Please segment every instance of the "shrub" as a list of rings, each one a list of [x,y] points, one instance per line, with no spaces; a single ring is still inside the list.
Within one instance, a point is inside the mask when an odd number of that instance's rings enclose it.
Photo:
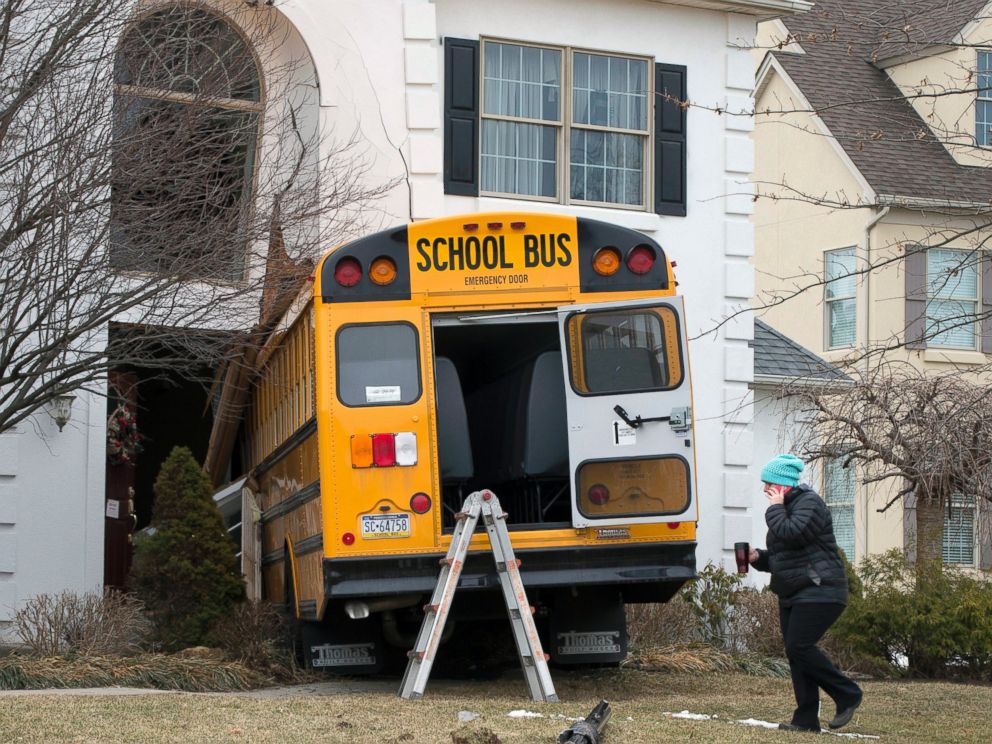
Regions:
[[[13,625],[16,635],[32,655],[46,657],[76,655],[88,656],[103,655],[125,656],[140,653],[151,629],[142,604],[137,598],[110,589],[103,595],[92,593],[79,595],[68,590],[56,595],[42,594],[29,599],[22,608],[16,612]]]
[[[296,680],[302,673],[286,642],[289,631],[285,612],[277,609],[271,602],[252,600],[238,605],[234,610],[220,619],[211,630],[209,636],[210,642],[224,651],[229,658],[235,659],[247,667],[282,680]]]
[[[697,579],[683,588],[681,595],[699,621],[703,641],[721,647],[730,648],[730,619],[734,613],[739,595],[743,589],[741,576],[735,573],[730,573],[711,562],[700,571]]]
[[[866,558],[859,569],[863,587],[861,595],[853,591],[848,609],[834,627],[833,634],[856,652],[880,660],[892,668],[906,666],[910,674],[930,678],[962,676],[987,679],[992,678],[992,625],[987,621],[992,615],[992,585],[957,568],[937,562],[910,566],[898,550]]]
[[[158,639],[167,651],[203,643],[211,626],[244,600],[245,594],[234,544],[226,530],[221,516],[212,499],[210,482],[186,447],[176,447],[164,462],[154,486],[156,497],[152,521],[153,533],[136,544],[134,565],[132,571],[132,586],[147,606]]]
[[[782,657],[784,653],[784,642],[781,631],[778,600],[777,596],[767,589],[760,591],[750,588],[741,588],[735,595],[734,608],[728,619],[728,646],[735,650],[764,657]]]
[[[628,604],[626,608],[629,643],[631,647],[642,649],[692,643],[698,641],[702,636],[699,619],[685,600],[679,595],[675,595],[667,604]]]

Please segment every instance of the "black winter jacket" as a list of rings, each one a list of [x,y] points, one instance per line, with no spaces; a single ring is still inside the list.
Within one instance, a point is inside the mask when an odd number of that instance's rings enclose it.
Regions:
[[[766,540],[767,549],[758,551],[759,557],[754,564],[755,568],[772,573],[770,585],[771,590],[778,595],[783,606],[805,603],[832,603],[847,604],[848,586],[845,572],[833,531],[831,514],[825,503],[813,489],[805,485],[799,485],[787,491],[783,504],[770,504],[764,516],[769,529]]]

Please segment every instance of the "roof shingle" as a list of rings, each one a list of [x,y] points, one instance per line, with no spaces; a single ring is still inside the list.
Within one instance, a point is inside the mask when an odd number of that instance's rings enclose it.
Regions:
[[[882,196],[987,204],[992,200],[992,168],[959,165],[884,71],[873,63],[879,50],[901,34],[897,43],[917,45],[937,40],[948,41],[984,7],[985,0],[941,0],[898,2],[894,0],[820,0],[810,13],[782,19],[790,33],[798,36],[805,54],[772,52],[869,184]],[[925,30],[916,30],[926,23],[934,24]]]
[[[839,369],[831,365],[807,349],[760,320],[754,319],[754,340],[749,344],[754,350],[754,372],[756,376],[773,377],[780,377],[784,379],[804,379],[827,383],[839,383],[850,382],[850,378]]]

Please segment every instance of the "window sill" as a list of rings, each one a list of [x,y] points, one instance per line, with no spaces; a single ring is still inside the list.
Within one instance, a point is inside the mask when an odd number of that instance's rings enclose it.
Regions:
[[[984,365],[989,361],[986,355],[977,351],[932,348],[924,349],[923,358],[925,362],[949,364],[978,365]]]

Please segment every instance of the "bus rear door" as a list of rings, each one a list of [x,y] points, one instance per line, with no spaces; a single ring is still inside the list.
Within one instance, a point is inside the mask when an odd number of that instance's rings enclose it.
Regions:
[[[682,297],[673,296],[654,299],[566,306],[558,309],[566,383],[566,399],[573,521],[574,527],[594,527],[697,520],[691,390]]]

